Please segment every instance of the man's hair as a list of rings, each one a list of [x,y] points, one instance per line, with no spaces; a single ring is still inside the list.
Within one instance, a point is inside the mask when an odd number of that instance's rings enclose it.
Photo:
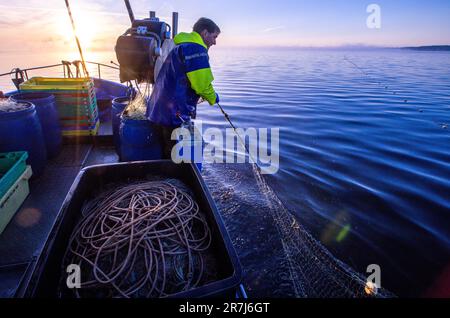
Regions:
[[[206,29],[209,33],[213,33],[216,32],[220,33],[221,31],[217,24],[211,20],[207,18],[202,17],[195,23],[192,30],[200,34],[202,31]]]

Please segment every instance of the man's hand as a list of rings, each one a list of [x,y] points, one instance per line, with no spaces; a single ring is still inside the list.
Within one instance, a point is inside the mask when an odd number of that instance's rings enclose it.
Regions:
[[[198,104],[200,104],[204,102],[205,100],[201,97],[200,97],[197,103]]]

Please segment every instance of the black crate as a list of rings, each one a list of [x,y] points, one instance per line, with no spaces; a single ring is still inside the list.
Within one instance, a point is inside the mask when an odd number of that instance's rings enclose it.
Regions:
[[[191,290],[172,295],[171,297],[193,298],[202,297],[233,297],[240,283],[242,274],[241,266],[221,217],[197,168],[192,164],[175,164],[169,160],[152,161],[98,165],[85,168],[80,171],[65,199],[58,217],[40,256],[37,261],[30,280],[26,287],[22,296],[27,297],[38,297],[53,298],[58,297],[58,288],[62,271],[62,264],[64,256],[72,231],[80,218],[83,203],[91,198],[92,194],[102,190],[107,185],[112,183],[145,179],[145,176],[152,175],[178,179],[190,188],[201,210],[204,214],[211,229],[212,243],[210,250],[219,260],[217,271],[219,280]]]

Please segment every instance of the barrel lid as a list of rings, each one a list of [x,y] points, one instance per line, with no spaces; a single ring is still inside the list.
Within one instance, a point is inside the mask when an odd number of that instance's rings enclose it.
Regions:
[[[47,99],[54,99],[54,97],[52,94],[44,92],[19,92],[15,94],[10,96],[11,99],[15,101],[29,101]]]

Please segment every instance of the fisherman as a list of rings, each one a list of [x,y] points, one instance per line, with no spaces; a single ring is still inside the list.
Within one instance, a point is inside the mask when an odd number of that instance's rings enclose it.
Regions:
[[[220,33],[220,29],[211,19],[201,18],[195,23],[192,33],[180,33],[174,37],[175,48],[168,55],[157,77],[147,108],[147,117],[153,124],[154,128],[160,139],[162,147],[163,158],[170,159],[172,149],[177,141],[171,139],[172,131],[191,119],[195,119],[197,104],[204,100],[213,105],[219,102],[219,97],[212,85],[213,77],[209,62],[208,49],[216,44],[216,40]]]

